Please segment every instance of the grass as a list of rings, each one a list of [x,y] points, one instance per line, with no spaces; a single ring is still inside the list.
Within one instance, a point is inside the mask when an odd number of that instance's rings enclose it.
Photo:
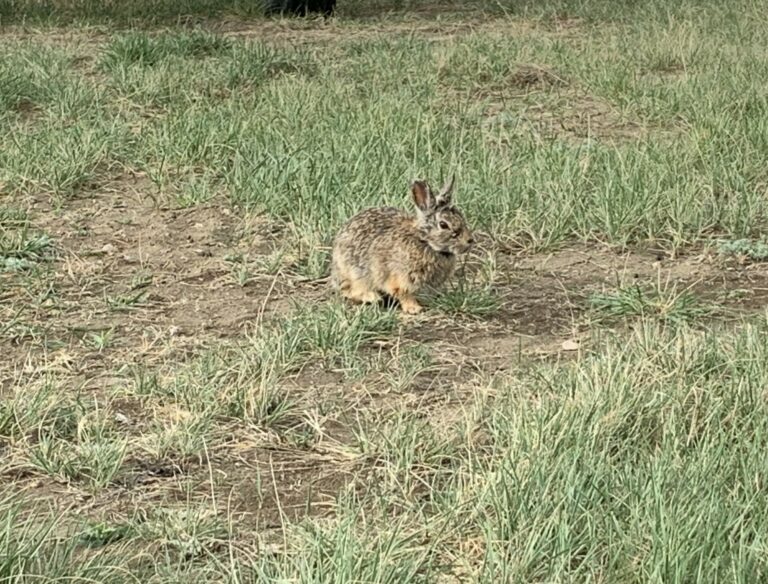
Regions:
[[[461,315],[481,318],[490,316],[499,312],[504,303],[500,290],[501,286],[495,286],[495,281],[499,276],[495,260],[492,255],[488,254],[478,262],[477,269],[471,274],[467,274],[467,262],[460,268],[454,283],[449,284],[444,290],[436,294],[430,305],[437,309],[454,316]]]
[[[727,241],[721,242],[718,246],[718,251],[720,254],[741,257],[755,261],[762,261],[768,258],[768,244],[760,240],[738,239],[740,240]]]
[[[0,256],[3,260],[4,269],[10,271],[19,270],[31,267],[36,262],[44,259],[49,256],[52,245],[51,239],[44,235],[34,235],[24,230],[10,235],[2,234],[2,240],[0,240]]]
[[[31,102],[39,119],[3,151],[0,178],[15,191],[43,190],[59,196],[113,179],[128,171],[150,174],[162,193],[204,201],[211,190],[221,191],[235,203],[289,219],[315,245],[327,245],[331,233],[351,212],[371,203],[404,204],[407,181],[415,174],[459,174],[458,201],[476,224],[538,248],[555,246],[571,237],[618,242],[658,241],[670,247],[685,245],[717,227],[738,239],[759,233],[767,217],[761,190],[763,153],[759,58],[742,60],[727,35],[709,36],[722,14],[713,7],[691,16],[682,5],[679,17],[662,22],[650,17],[623,25],[619,36],[612,27],[590,26],[589,51],[558,36],[522,31],[516,35],[472,34],[466,40],[435,45],[427,38],[341,40],[332,62],[318,49],[275,47],[198,30],[117,33],[98,50],[95,76],[73,65],[71,49],[50,47],[38,54],[22,43],[15,44],[6,74],[30,86],[7,88],[5,127],[24,128],[13,103]],[[538,62],[567,84],[520,81],[519,65]],[[744,15],[742,31],[755,41],[744,50],[758,56],[761,31]],[[541,107],[566,115],[561,128],[542,117]],[[33,76],[23,74],[31,60],[36,66]],[[504,103],[515,103],[514,113],[504,109]]]
[[[427,581],[452,574],[479,579],[547,580],[580,579],[599,573],[609,580],[695,580],[702,565],[710,566],[709,577],[726,578],[736,573],[755,578],[766,571],[758,529],[768,510],[759,495],[762,478],[759,470],[768,430],[760,393],[766,382],[766,324],[763,320],[738,328],[701,333],[684,327],[669,329],[646,323],[635,326],[623,337],[607,339],[575,362],[530,366],[478,382],[460,403],[421,420],[407,409],[360,426],[357,439],[360,490],[340,497],[333,517],[283,525],[286,548],[266,555],[244,548],[231,549],[229,560],[208,564],[208,578],[231,578],[237,573],[312,581],[330,573],[347,581],[394,581],[404,577]],[[209,511],[190,508],[159,510],[127,527],[99,528],[104,548],[127,538],[160,546],[179,560],[177,570],[193,570],[195,557],[216,557],[216,543],[233,536]],[[80,545],[94,545],[93,525],[80,527]],[[70,569],[81,570],[84,565],[74,555]],[[21,531],[27,546],[34,535]],[[99,566],[95,574],[109,573],[106,566]]]
[[[152,67],[164,61],[175,57],[192,58],[200,58],[214,56],[226,53],[230,47],[230,42],[227,38],[201,31],[172,35],[151,36],[142,32],[131,33],[115,38],[105,49],[100,60],[100,66],[107,71],[112,71],[131,66]]]
[[[10,207],[0,207],[0,271],[17,271],[30,269],[36,265],[49,259],[53,256],[53,242],[50,237],[43,233],[39,233],[30,226],[27,213],[21,209]]]
[[[766,33],[759,4],[699,2],[516,1],[342,3],[337,19],[260,20],[256,3],[210,0],[115,2],[14,0],[0,5],[0,130],[6,138],[0,151],[0,566],[0,581],[147,582],[756,582],[767,577],[764,500],[768,364],[765,277],[751,264],[765,259]],[[405,318],[394,308],[346,305],[326,290],[330,244],[341,223],[366,205],[410,206],[407,182],[418,176],[434,181],[456,172],[456,198],[479,242],[456,278],[426,301],[424,314]],[[631,282],[609,283],[618,271],[637,274]]]
[[[599,317],[604,317],[609,319],[638,317],[654,319],[671,324],[687,323],[694,324],[711,315],[714,308],[703,303],[689,290],[678,291],[674,286],[666,286],[644,289],[638,285],[620,287],[614,292],[595,293],[589,299],[589,305]]]

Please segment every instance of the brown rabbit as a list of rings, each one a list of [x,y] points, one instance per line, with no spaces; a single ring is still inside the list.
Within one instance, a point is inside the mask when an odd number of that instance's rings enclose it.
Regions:
[[[423,309],[414,296],[421,288],[439,286],[453,274],[457,261],[457,255],[465,253],[474,241],[461,212],[450,203],[454,182],[453,177],[435,197],[426,181],[416,180],[411,183],[411,190],[416,207],[416,215],[411,215],[400,209],[388,207],[366,209],[351,218],[341,229],[334,241],[332,256],[332,282],[344,297],[357,302],[369,303],[378,302],[384,293],[397,300],[405,313],[414,314]]]

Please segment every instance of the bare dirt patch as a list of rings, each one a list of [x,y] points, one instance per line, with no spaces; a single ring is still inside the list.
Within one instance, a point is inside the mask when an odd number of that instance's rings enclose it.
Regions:
[[[48,334],[75,350],[85,332],[113,329],[117,346],[145,357],[159,336],[176,337],[179,350],[188,343],[196,346],[201,338],[225,338],[241,333],[244,326],[257,319],[269,290],[277,297],[280,286],[267,276],[238,283],[232,258],[243,252],[257,252],[267,245],[266,235],[271,227],[257,219],[243,221],[222,205],[213,203],[188,209],[160,208],[141,192],[146,186],[141,180],[129,179],[99,192],[67,202],[61,212],[51,209],[45,200],[33,206],[31,211],[37,214],[36,226],[54,238],[61,256],[50,284],[59,298],[54,308],[31,316],[30,324],[44,324]]]
[[[501,286],[504,302],[498,314],[478,322],[451,322],[438,315],[433,317],[434,329],[417,334],[425,340],[443,342],[462,348],[460,359],[465,364],[474,363],[476,369],[497,369],[512,365],[525,358],[565,356],[572,351],[567,342],[586,339],[593,325],[587,301],[592,294],[636,286],[640,288],[667,291],[671,294],[689,291],[704,303],[723,307],[715,319],[729,319],[762,311],[768,303],[768,279],[759,265],[741,265],[736,262],[726,262],[707,251],[694,249],[675,256],[654,249],[617,252],[604,247],[577,244],[548,254],[510,255],[503,259],[501,271],[509,279]],[[713,320],[707,319],[693,325],[709,326]]]

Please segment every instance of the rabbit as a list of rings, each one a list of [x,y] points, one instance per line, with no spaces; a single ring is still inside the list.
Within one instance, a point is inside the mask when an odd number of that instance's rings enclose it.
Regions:
[[[462,213],[450,202],[455,181],[453,176],[436,196],[426,181],[414,180],[409,187],[416,207],[416,214],[412,215],[400,209],[389,207],[365,209],[350,219],[340,230],[333,243],[331,275],[332,283],[342,296],[352,301],[362,303],[377,303],[385,294],[397,300],[405,314],[417,314],[423,309],[414,295],[424,288],[434,288],[445,282],[453,273],[459,255],[466,253],[475,242]]]

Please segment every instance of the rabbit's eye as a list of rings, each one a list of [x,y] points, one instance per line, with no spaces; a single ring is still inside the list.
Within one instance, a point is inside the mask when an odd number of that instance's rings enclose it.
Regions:
[[[450,226],[447,222],[443,221],[440,221],[439,224],[440,229],[446,230],[450,228]]]

